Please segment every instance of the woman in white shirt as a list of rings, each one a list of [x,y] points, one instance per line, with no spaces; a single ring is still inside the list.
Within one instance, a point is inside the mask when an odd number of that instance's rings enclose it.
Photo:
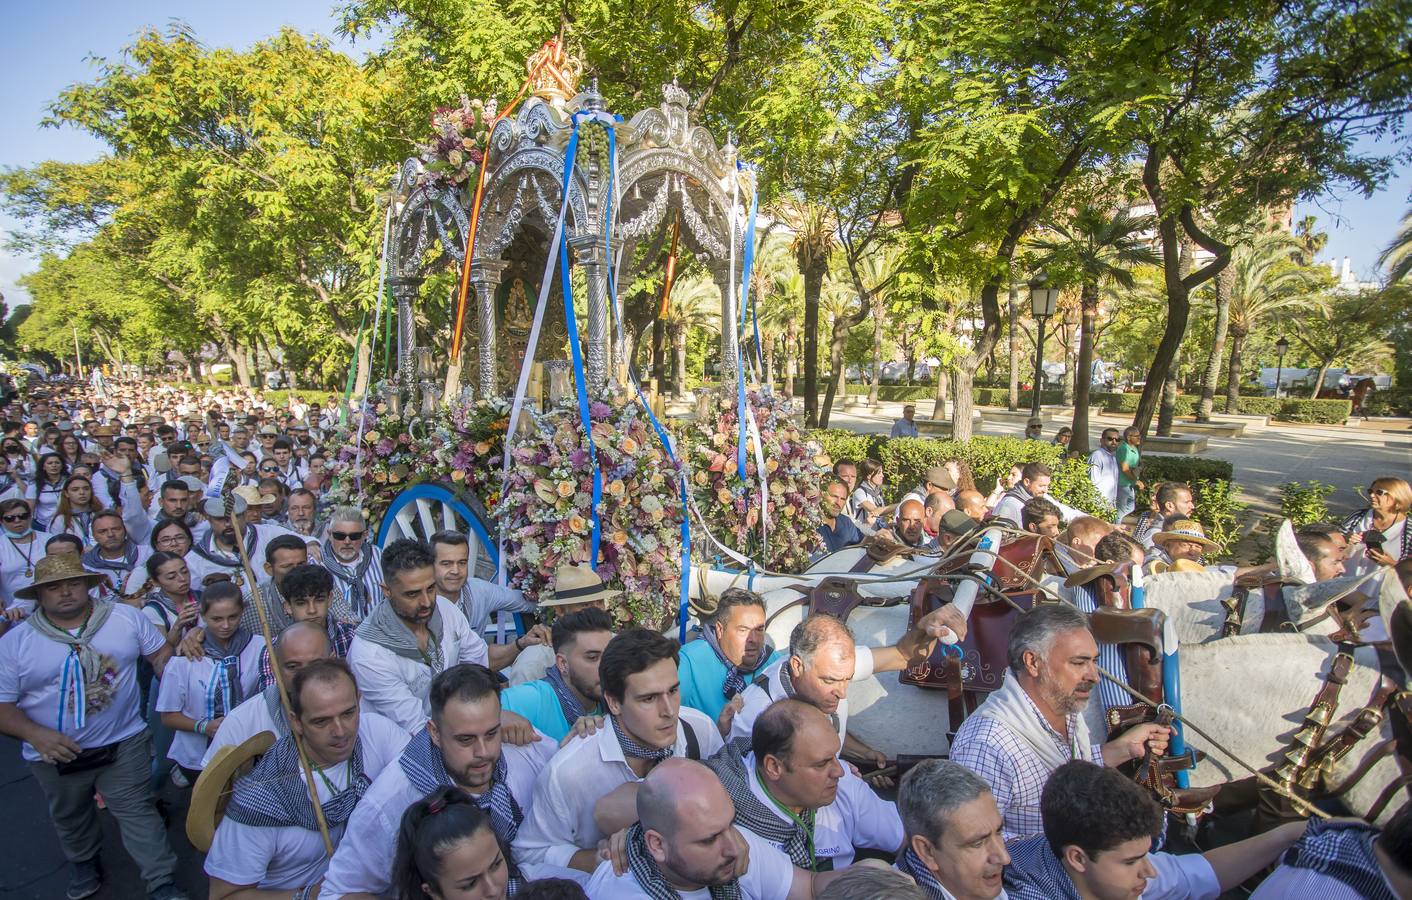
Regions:
[[[864,459],[858,466],[858,485],[851,498],[859,520],[871,526],[874,520],[886,513],[886,505],[881,491],[884,481],[884,473],[882,463],[873,459]]]
[[[36,523],[47,530],[47,524],[54,517],[68,474],[68,469],[62,457],[55,453],[45,453],[38,460],[34,482],[29,494]]]
[[[65,533],[74,535],[83,542],[85,549],[93,544],[91,526],[94,515],[104,508],[94,495],[91,479],[85,475],[74,474],[67,478],[60,496],[55,514],[50,522],[49,532],[54,533]]]
[[[17,600],[14,592],[33,583],[35,565],[45,556],[44,542],[49,537],[48,532],[34,530],[31,507],[27,501],[19,498],[0,501],[0,565],[0,593],[8,616],[13,617],[33,610],[33,601]]]
[[[1346,563],[1346,570],[1349,575],[1362,575],[1372,571],[1377,565],[1390,566],[1412,556],[1412,529],[1407,529],[1407,515],[1412,506],[1412,487],[1406,480],[1396,477],[1381,477],[1373,480],[1367,492],[1369,506],[1355,513],[1343,522],[1342,529],[1352,547]]]
[[[163,673],[156,707],[165,726],[175,733],[167,756],[181,767],[186,778],[193,781],[199,774],[203,757],[211,737],[216,734],[225,715],[256,689],[260,671],[259,661],[265,640],[239,627],[244,605],[239,591],[231,581],[213,585],[201,597],[200,608],[205,625],[204,648],[207,654],[199,659],[173,657]]]

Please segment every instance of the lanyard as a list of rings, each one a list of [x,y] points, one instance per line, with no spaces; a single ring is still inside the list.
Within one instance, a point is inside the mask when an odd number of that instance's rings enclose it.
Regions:
[[[814,833],[816,821],[817,810],[811,809],[806,810],[801,814],[797,814],[790,808],[779,801],[770,790],[762,774],[757,767],[756,777],[764,793],[774,806],[792,822],[804,831],[806,842],[806,846],[810,861],[810,872],[818,872],[818,862],[815,850],[815,840]]]
[[[313,768],[320,778],[331,795],[330,800],[336,798],[341,792],[327,775],[322,767],[314,766]],[[351,785],[351,771],[347,773],[346,782]]]

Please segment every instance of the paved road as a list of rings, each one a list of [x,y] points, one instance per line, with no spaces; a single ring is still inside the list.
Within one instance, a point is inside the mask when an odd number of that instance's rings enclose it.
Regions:
[[[70,873],[47,813],[44,795],[20,756],[19,743],[9,738],[0,738],[0,819],[4,850],[0,850],[0,900],[61,900],[65,895]],[[100,814],[104,832],[103,860],[107,884],[94,900],[142,900],[147,894],[135,866],[122,848],[114,818],[106,812]],[[206,880],[201,871],[203,857],[187,841],[183,830],[185,797],[168,783],[162,795],[172,808],[169,838],[179,860],[178,883],[193,899],[206,897]]]
[[[1338,515],[1366,505],[1358,493],[1373,478],[1385,474],[1412,477],[1412,422],[1405,430],[1379,431],[1356,427],[1278,425],[1250,430],[1240,439],[1209,438],[1204,457],[1226,459],[1234,464],[1234,476],[1253,517],[1278,511],[1278,485],[1293,481],[1319,480],[1336,488],[1328,500],[1330,511]],[[861,410],[835,412],[830,425],[866,433],[887,433],[893,421],[900,417],[902,403],[884,403],[876,414]],[[983,421],[982,434],[1020,436],[1024,431],[1022,420],[1011,422]],[[1092,420],[1095,434],[1103,427],[1128,425],[1131,419],[1099,416]],[[1050,438],[1059,425],[1046,425],[1045,436]],[[922,405],[919,414],[929,412],[930,403]]]

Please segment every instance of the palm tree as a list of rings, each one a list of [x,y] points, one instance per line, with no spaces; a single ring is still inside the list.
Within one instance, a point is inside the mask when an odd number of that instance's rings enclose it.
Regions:
[[[721,299],[720,289],[707,273],[696,273],[678,281],[673,287],[665,320],[669,342],[673,350],[673,395],[680,400],[685,394],[687,336],[692,328],[702,328],[711,332],[720,333]]]
[[[767,367],[770,372],[769,379],[773,381],[774,359],[773,347],[777,338],[782,338],[783,352],[783,397],[793,397],[794,381],[798,373],[798,345],[804,305],[804,277],[791,265],[788,270],[777,274],[768,295],[762,295],[760,308],[761,331],[770,337],[765,341],[771,349],[767,351]]]
[[[1308,306],[1309,275],[1292,263],[1292,256],[1301,249],[1295,238],[1283,231],[1270,231],[1257,235],[1253,242],[1234,247],[1230,267],[1234,273],[1229,305],[1229,329],[1230,353],[1227,374],[1226,413],[1235,412],[1238,404],[1243,346],[1249,334],[1272,314]]]
[[[1401,228],[1379,257],[1379,265],[1389,266],[1388,282],[1395,283],[1407,279],[1412,273],[1412,208],[1403,217]]]
[[[1094,332],[1099,308],[1100,286],[1109,281],[1129,289],[1134,283],[1131,267],[1140,264],[1158,264],[1161,260],[1141,235],[1153,226],[1150,217],[1133,217],[1124,209],[1110,216],[1101,206],[1085,203],[1078,206],[1068,221],[1050,226],[1057,238],[1034,241],[1035,247],[1044,256],[1039,263],[1043,268],[1074,273],[1080,284],[1080,343],[1071,445],[1072,452],[1088,454],[1089,410],[1094,350]]]
[[[764,383],[773,385],[775,372],[775,344],[789,318],[780,316],[781,310],[790,310],[790,304],[780,299],[781,285],[798,272],[790,247],[790,238],[780,233],[767,233],[756,251],[751,274],[750,290],[759,320]]]
[[[902,255],[899,248],[893,246],[875,249],[861,260],[860,271],[865,287],[871,293],[871,311],[873,323],[872,372],[868,400],[870,408],[876,408],[878,401],[882,364],[885,315],[887,300],[893,291],[892,287],[896,282],[895,275]]]
[[[818,426],[818,349],[819,299],[829,267],[829,256],[837,241],[837,224],[826,207],[795,197],[786,197],[775,207],[774,214],[794,233],[791,247],[803,277],[804,295],[804,369],[805,391],[804,405],[806,424],[810,428]]]

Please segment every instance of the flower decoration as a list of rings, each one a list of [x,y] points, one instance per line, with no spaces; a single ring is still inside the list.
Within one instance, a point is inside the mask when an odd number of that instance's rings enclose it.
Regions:
[[[590,403],[590,421],[603,487],[599,511],[601,539],[597,571],[609,588],[624,591],[620,606],[613,610],[620,621],[661,629],[674,619],[679,601],[682,509],[678,484],[680,467],[659,449],[658,439],[641,407],[629,392],[609,388]],[[592,523],[592,466],[576,404],[565,402],[536,418],[534,432],[517,436],[503,495],[492,511],[504,538],[509,584],[535,599],[550,585],[557,566],[589,561]]]
[[[755,416],[763,446],[767,486],[762,490],[753,437],[747,430],[746,479],[739,478],[735,452],[738,439],[738,413],[735,392],[724,392],[705,399],[705,412],[690,427],[688,439],[695,504],[715,538],[774,571],[801,572],[823,544],[817,529],[821,523],[821,483],[828,470],[817,461],[821,449],[807,440],[793,420],[790,401],[752,390],[746,399]],[[761,518],[762,493],[767,494],[764,509],[768,540],[762,535]]]
[[[424,179],[436,185],[456,187],[465,184],[475,176],[489,147],[490,129],[496,115],[496,101],[472,100],[462,96],[460,106],[438,108],[432,118],[433,135],[428,142],[417,145],[418,153],[424,167]]]

